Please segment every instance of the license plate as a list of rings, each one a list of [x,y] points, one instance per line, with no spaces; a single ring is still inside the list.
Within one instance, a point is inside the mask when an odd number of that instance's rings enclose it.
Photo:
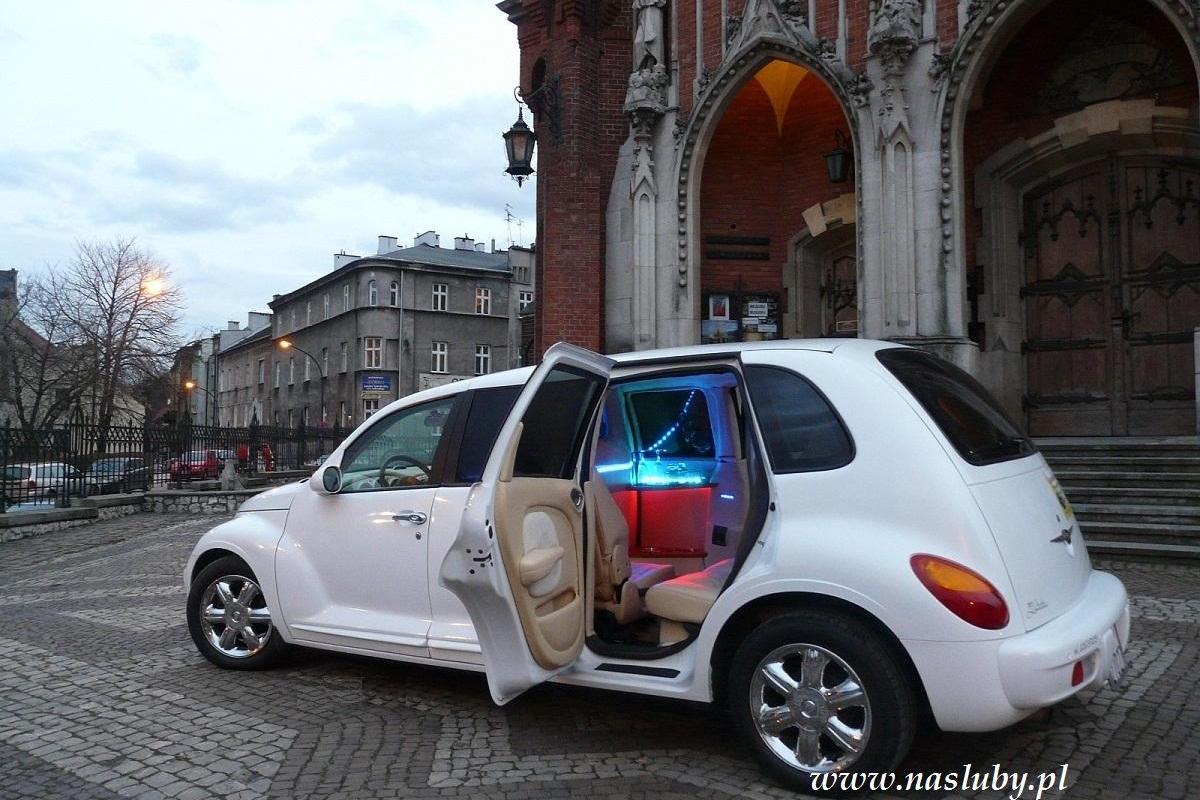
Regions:
[[[1110,663],[1109,668],[1108,677],[1106,683],[1111,688],[1120,688],[1121,683],[1125,676],[1126,669],[1127,665],[1124,646],[1120,639],[1116,626],[1113,629],[1115,646]]]

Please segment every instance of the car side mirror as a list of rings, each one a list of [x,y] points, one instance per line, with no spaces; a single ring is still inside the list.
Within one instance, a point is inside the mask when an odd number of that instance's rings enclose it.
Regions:
[[[342,474],[339,467],[333,465],[324,468],[321,472],[321,489],[323,493],[331,495],[339,493],[342,487]]]

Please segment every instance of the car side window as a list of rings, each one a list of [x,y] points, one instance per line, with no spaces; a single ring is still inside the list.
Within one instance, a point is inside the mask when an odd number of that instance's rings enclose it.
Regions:
[[[394,412],[370,427],[348,450],[342,464],[344,493],[393,489],[429,487],[436,484],[434,476],[435,459],[455,398],[449,397]]]
[[[811,382],[792,371],[776,367],[748,366],[744,371],[752,404],[762,432],[773,471],[777,473],[809,472],[836,469],[848,464],[854,457],[853,442],[841,420],[827,400]]]
[[[455,481],[459,483],[474,483],[482,478],[485,466],[500,430],[507,418],[521,390],[521,385],[477,390],[473,394],[462,435],[455,472]]]
[[[606,381],[594,375],[558,365],[549,372],[522,418],[523,430],[515,457],[513,476],[568,479],[573,476],[589,420],[600,400]]]

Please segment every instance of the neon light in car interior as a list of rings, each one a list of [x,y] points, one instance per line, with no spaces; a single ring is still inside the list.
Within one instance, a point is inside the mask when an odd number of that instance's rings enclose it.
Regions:
[[[646,449],[649,451],[657,451],[680,427],[684,418],[688,412],[696,394],[696,390],[691,390],[685,403],[675,422],[652,444]]]
[[[608,474],[632,469],[634,465],[630,462],[626,462],[617,464],[605,464],[596,466],[596,472],[600,474]]]

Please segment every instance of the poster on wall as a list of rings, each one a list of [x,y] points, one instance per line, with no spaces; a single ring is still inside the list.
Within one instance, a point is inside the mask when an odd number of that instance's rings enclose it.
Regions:
[[[779,322],[778,315],[779,304],[778,295],[771,293],[747,293],[740,296],[741,326],[742,341],[755,341],[778,339]]]
[[[740,341],[739,323],[735,320],[703,320],[701,324],[701,344],[720,344]]]
[[[726,321],[730,320],[730,296],[726,294],[710,294],[708,297],[708,319],[715,321]]]

